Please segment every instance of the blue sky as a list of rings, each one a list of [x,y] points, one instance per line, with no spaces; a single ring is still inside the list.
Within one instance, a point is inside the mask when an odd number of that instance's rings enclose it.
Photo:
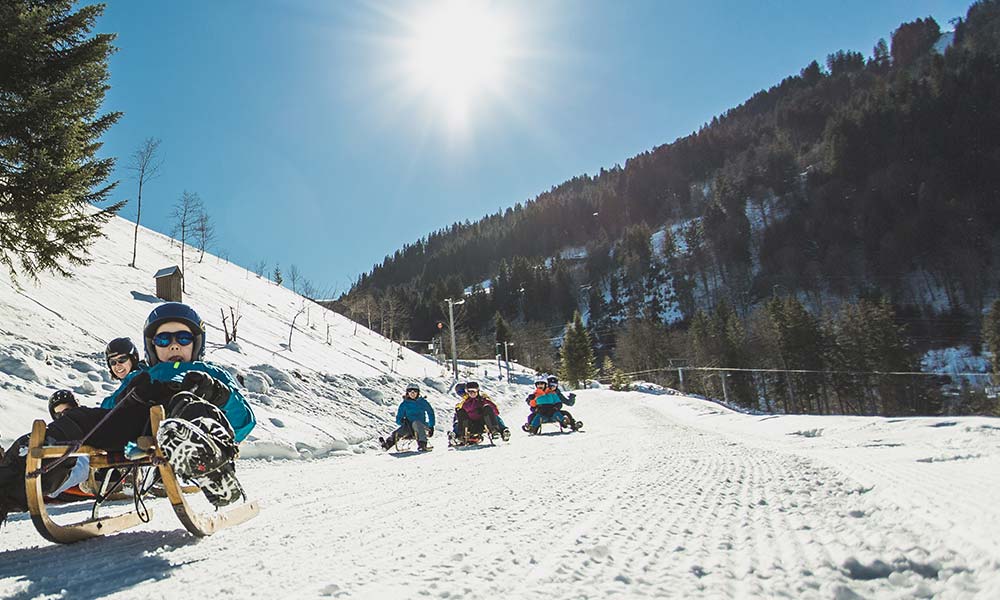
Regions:
[[[144,189],[142,225],[167,233],[171,207],[185,189],[200,194],[217,226],[216,252],[250,268],[262,259],[286,272],[292,263],[321,290],[343,292],[362,273],[403,245],[456,221],[475,219],[531,198],[576,175],[590,173],[687,134],[720,113],[838,49],[852,49],[869,55],[873,44],[904,21],[932,15],[947,30],[948,20],[965,14],[969,1],[923,0],[796,2],[547,1],[523,2],[354,2],[347,0],[236,0],[149,2],[110,0],[97,30],[118,33],[105,107],[125,114],[104,139],[103,154],[118,156],[116,199],[132,198],[120,215],[134,221],[136,184],[124,168],[131,153],[149,136],[161,138],[162,174]],[[443,50],[426,51],[441,19],[463,31]],[[448,69],[474,81],[441,80]],[[488,52],[478,46],[485,37],[493,41]],[[415,66],[413,55],[432,57]]]

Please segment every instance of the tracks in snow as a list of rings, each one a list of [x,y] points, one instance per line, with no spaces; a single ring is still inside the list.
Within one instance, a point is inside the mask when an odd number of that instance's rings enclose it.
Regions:
[[[251,463],[240,469],[246,488],[264,501],[261,516],[242,527],[190,544],[170,532],[139,532],[86,543],[91,552],[107,555],[80,564],[80,572],[107,562],[144,557],[112,596],[145,598],[175,595],[193,588],[205,596],[391,597],[441,598],[732,597],[909,597],[934,594],[941,598],[971,596],[983,585],[960,548],[949,547],[940,532],[915,525],[904,511],[874,502],[857,483],[817,461],[771,450],[749,448],[735,439],[676,424],[655,409],[656,398],[637,401],[588,397],[574,410],[592,429],[578,434],[529,437],[516,430],[511,443],[462,451],[446,451],[442,435],[434,453],[398,458],[381,454],[303,462]],[[56,566],[38,566],[37,553],[54,558],[74,556],[74,547],[0,551],[0,597],[29,597],[30,591],[57,594]],[[42,542],[21,520],[0,535],[23,545]],[[93,597],[99,580],[76,590]],[[159,519],[150,525],[175,529],[177,524]],[[504,416],[515,427],[519,418]]]

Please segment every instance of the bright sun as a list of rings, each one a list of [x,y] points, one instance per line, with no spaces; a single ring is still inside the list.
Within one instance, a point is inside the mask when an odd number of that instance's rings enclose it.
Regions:
[[[449,2],[430,7],[408,20],[408,34],[401,45],[403,69],[411,89],[441,110],[451,126],[465,122],[476,107],[489,100],[489,96],[501,94],[508,79],[507,71],[513,52],[509,23],[504,16],[484,3],[468,0],[464,2]]]

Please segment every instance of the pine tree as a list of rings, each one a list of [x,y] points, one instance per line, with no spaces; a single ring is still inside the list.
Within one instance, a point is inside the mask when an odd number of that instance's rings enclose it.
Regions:
[[[273,277],[274,283],[280,286],[284,282],[280,268],[280,267],[276,265],[273,273]]]
[[[122,116],[120,112],[99,113],[108,85],[108,58],[114,50],[112,34],[89,35],[104,7],[100,5],[75,7],[71,0],[6,0],[0,4],[0,192],[0,260],[16,279],[18,264],[31,279],[44,270],[69,275],[61,261],[77,265],[88,264],[87,250],[94,239],[101,235],[101,227],[124,205],[122,201],[102,210],[94,211],[91,203],[104,202],[118,182],[106,183],[114,167],[114,158],[95,158],[102,144],[97,140]]]
[[[602,370],[603,376],[610,379],[610,388],[614,391],[628,391],[631,387],[631,379],[620,369],[615,366],[612,361],[610,356],[606,356],[603,361]]]
[[[988,350],[992,355],[992,361],[993,379],[995,384],[1000,383],[1000,300],[995,300],[990,310],[984,318],[982,336]]]
[[[567,325],[566,332],[560,352],[560,378],[570,387],[578,388],[588,379],[592,379],[596,374],[594,354],[589,333],[584,326],[580,312],[576,311],[572,322]]]
[[[498,310],[494,318],[495,340],[497,343],[502,344],[505,342],[510,342],[512,339],[512,333],[509,325]]]

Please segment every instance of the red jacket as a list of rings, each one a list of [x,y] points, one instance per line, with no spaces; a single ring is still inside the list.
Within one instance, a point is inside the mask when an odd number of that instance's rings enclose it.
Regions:
[[[480,393],[476,397],[472,397],[467,394],[464,394],[461,402],[457,405],[456,409],[462,409],[468,414],[471,419],[478,421],[482,419],[484,410],[491,411],[495,416],[499,416],[499,410],[495,403],[487,396]]]

